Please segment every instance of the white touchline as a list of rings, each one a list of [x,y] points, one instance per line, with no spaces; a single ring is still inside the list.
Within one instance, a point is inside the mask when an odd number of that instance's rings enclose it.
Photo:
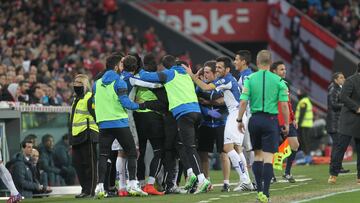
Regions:
[[[298,201],[294,201],[291,203],[296,203],[309,202],[313,200],[323,199],[329,197],[334,196],[340,194],[348,193],[353,192],[360,191],[360,189],[351,189],[353,190],[342,191],[334,193],[318,196],[302,200]]]
[[[210,198],[207,200],[203,200],[196,203],[208,203],[214,201],[220,200],[221,198],[236,197],[244,196],[246,195],[253,194],[257,193],[254,191],[252,192],[238,193],[226,195],[219,195],[219,198]],[[291,188],[300,186],[308,184],[309,183],[302,183],[298,184],[290,185],[286,187],[270,189],[270,191],[283,190],[289,189]]]

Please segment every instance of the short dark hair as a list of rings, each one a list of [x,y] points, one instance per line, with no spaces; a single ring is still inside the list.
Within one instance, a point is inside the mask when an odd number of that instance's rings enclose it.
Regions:
[[[117,53],[115,54],[114,54],[110,56],[106,59],[106,70],[114,70],[116,65],[118,65],[121,60],[123,57],[124,56],[118,53]]]
[[[236,55],[239,55],[241,59],[241,60],[245,60],[247,65],[249,65],[251,62],[251,56],[252,58],[251,53],[249,50],[240,50],[236,52]]]
[[[221,56],[221,57],[216,58],[216,62],[223,62],[226,70],[226,68],[229,68],[231,69],[232,67],[232,61],[229,57],[225,56]]]
[[[138,72],[136,71],[143,67],[143,62],[141,58],[137,53],[133,52],[131,53],[130,53],[127,55],[134,56],[136,58],[137,62],[137,68],[135,72]]]
[[[42,142],[43,144],[49,140],[51,138],[52,138],[54,137],[50,134],[45,134],[42,138]]]
[[[339,76],[344,74],[341,72],[335,72],[332,76],[332,81],[335,82],[336,78],[337,80]]]
[[[216,61],[212,60],[208,61],[207,60],[204,64],[204,68],[208,66],[209,67],[210,67],[212,72],[215,73],[216,71]]]
[[[174,56],[170,55],[167,55],[163,56],[161,60],[161,64],[166,68],[168,69],[175,65],[176,58]]]
[[[27,80],[21,80],[19,83],[19,85],[20,87],[25,84],[30,82]]]
[[[144,58],[144,70],[152,72],[156,72],[157,70],[157,66],[156,59],[154,55],[150,53],[150,54],[145,55]]]
[[[37,139],[37,136],[34,134],[31,134],[27,135],[24,139],[24,140],[28,139],[32,140],[30,139]]]
[[[136,57],[135,57],[131,55],[127,55],[124,59],[123,63],[124,67],[124,70],[128,72],[133,72],[137,70],[137,61]]]
[[[275,72],[273,71],[277,70],[278,66],[280,65],[284,65],[284,62],[282,61],[275,61],[275,62],[271,64],[270,69],[271,72]]]
[[[32,140],[28,139],[24,139],[21,144],[21,147],[24,149],[26,146],[26,144],[33,144]]]

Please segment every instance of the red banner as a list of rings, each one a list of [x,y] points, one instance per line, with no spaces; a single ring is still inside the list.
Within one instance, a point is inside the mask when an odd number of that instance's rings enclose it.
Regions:
[[[182,2],[178,3],[149,3],[149,6],[155,8],[155,9],[144,8],[147,10],[157,16],[162,21],[172,26],[176,29],[187,34],[193,34],[203,36],[218,42],[245,41],[267,41],[267,30],[266,32],[268,6],[266,2],[248,3],[219,3],[215,2],[211,3],[205,2]]]

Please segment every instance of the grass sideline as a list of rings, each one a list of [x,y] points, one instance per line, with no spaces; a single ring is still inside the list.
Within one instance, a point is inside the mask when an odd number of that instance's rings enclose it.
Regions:
[[[287,183],[276,183],[271,186],[271,202],[291,202],[343,191],[360,188],[356,183],[356,168],[355,164],[351,164],[344,167],[351,170],[350,174],[347,174],[339,176],[337,184],[333,185],[329,185],[327,182],[328,174],[328,165],[304,166],[295,166],[293,169],[293,174],[301,179],[310,178],[313,180],[298,182],[293,184]],[[235,192],[225,193],[220,192],[221,187],[215,187],[214,190],[208,193],[196,195],[168,195],[162,196],[140,197],[112,198],[108,198],[100,200],[92,199],[75,199],[74,196],[66,196],[36,199],[27,199],[22,201],[23,203],[30,202],[44,203],[61,202],[69,202],[73,203],[88,202],[95,202],[114,203],[120,201],[126,203],[156,203],[165,202],[178,203],[182,202],[193,203],[221,202],[226,201],[227,203],[234,202],[255,202],[255,193],[239,193]],[[359,192],[352,192],[350,193],[340,194],[309,202],[339,202],[343,203],[350,202],[360,202],[360,196]],[[222,183],[222,175],[221,171],[211,171],[211,182],[217,184]],[[232,171],[231,176],[232,183],[233,181],[238,179],[235,171]],[[280,181],[281,172],[276,171],[276,175]]]

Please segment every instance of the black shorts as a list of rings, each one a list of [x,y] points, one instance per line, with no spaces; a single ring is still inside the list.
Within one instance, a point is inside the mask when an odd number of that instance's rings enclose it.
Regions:
[[[293,124],[291,123],[289,126],[289,133],[287,137],[297,137],[298,133],[297,134],[297,130]],[[281,127],[283,126],[279,126],[279,130],[281,134]]]
[[[280,134],[278,122],[277,115],[270,114],[264,113],[255,113],[250,118],[248,126],[251,138],[251,142],[254,150],[261,150],[265,152],[274,153],[278,151],[279,140]]]
[[[140,139],[148,139],[157,138],[164,139],[164,125],[163,116],[160,114],[153,112],[134,112],[134,118],[139,138]]]
[[[197,130],[198,140],[197,144],[198,146],[198,151],[205,152],[213,152],[214,148],[214,143],[216,143],[216,148],[218,153],[219,153],[223,152],[224,138],[224,130],[225,126],[221,126],[213,128],[211,127],[206,126],[202,126]]]
[[[136,158],[137,155],[135,143],[129,127],[124,127],[122,128],[114,128],[100,129],[99,136],[99,151],[100,155],[110,156],[111,151],[111,147],[114,140],[117,139],[117,140],[129,158]]]

